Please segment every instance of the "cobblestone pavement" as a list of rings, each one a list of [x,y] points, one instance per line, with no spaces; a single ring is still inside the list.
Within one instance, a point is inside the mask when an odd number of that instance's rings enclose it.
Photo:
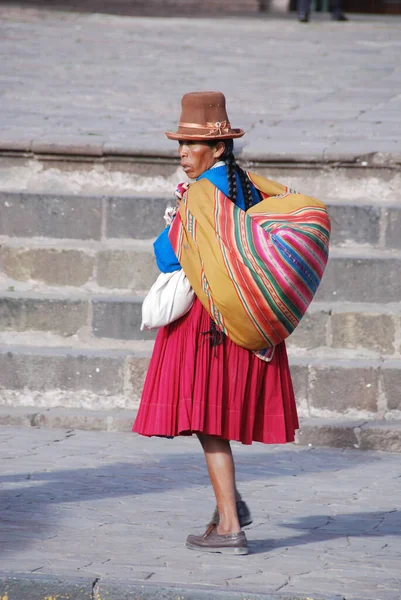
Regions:
[[[308,160],[335,159],[375,152],[390,153],[401,158],[401,39],[400,35],[401,17],[352,16],[348,23],[330,22],[327,17],[316,18],[308,25],[301,24],[294,18],[278,19],[273,17],[196,19],[119,17],[108,15],[67,13],[15,8],[3,2],[0,8],[0,147],[48,153],[65,149],[73,153],[106,154],[175,152],[175,146],[163,136],[164,129],[175,128],[179,114],[179,101],[184,92],[196,89],[220,89],[226,93],[232,126],[245,128],[248,133],[239,144],[244,157]]]
[[[131,434],[54,430],[19,429],[3,427],[0,431],[0,512],[1,516],[0,549],[1,571],[56,575],[64,577],[89,576],[150,583],[207,585],[212,589],[272,593],[279,590],[290,593],[375,600],[400,600],[401,516],[399,511],[401,491],[401,472],[399,456],[393,454],[263,445],[248,447],[234,444],[240,489],[253,510],[254,522],[247,530],[250,552],[245,558],[192,552],[184,547],[186,535],[192,531],[201,531],[213,509],[213,498],[199,445],[195,438],[173,440],[147,439]]]

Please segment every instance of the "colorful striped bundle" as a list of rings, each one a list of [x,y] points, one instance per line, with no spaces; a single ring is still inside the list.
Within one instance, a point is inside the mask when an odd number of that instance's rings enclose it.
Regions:
[[[177,215],[171,227],[169,237],[175,252],[195,293],[218,326],[232,341],[245,348],[255,351],[275,346],[290,335],[305,313],[320,283],[328,257],[330,222],[325,205],[316,199],[299,194],[282,185],[253,174],[247,173],[253,184],[261,193],[263,200],[247,211],[243,211],[206,179],[202,179],[192,184],[184,197]]]

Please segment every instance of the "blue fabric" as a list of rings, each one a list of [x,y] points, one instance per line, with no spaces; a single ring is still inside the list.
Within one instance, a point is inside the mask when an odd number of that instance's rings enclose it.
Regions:
[[[180,264],[174,252],[168,237],[170,226],[167,226],[158,237],[154,243],[154,251],[158,268],[162,272],[167,273],[175,271],[181,268]],[[227,175],[227,168],[225,164],[208,170],[201,174],[196,180],[206,178],[222,192],[228,197],[229,185]],[[245,210],[245,201],[238,173],[237,176],[237,196],[236,205],[243,210]],[[251,189],[254,205],[260,201],[259,194],[251,183]]]
[[[221,166],[210,169],[201,174],[197,179],[198,180],[206,178],[222,192],[228,197],[229,186],[227,174],[227,168],[225,164]],[[236,205],[243,210],[245,210],[245,201],[238,173],[236,174],[237,186],[237,194]],[[255,188],[251,183],[251,189],[253,200],[253,204],[259,203],[260,198]]]
[[[167,226],[161,233],[155,241],[153,245],[157,266],[162,273],[169,273],[181,269],[181,266],[173,250],[172,246],[168,237],[170,226]]]

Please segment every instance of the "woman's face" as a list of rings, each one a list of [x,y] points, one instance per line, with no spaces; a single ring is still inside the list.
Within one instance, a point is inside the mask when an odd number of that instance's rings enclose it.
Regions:
[[[205,142],[197,141],[179,141],[179,147],[178,151],[181,161],[181,166],[190,179],[195,179],[205,171],[211,168],[221,157],[224,151],[225,146],[223,142],[217,142],[215,146],[211,146]]]

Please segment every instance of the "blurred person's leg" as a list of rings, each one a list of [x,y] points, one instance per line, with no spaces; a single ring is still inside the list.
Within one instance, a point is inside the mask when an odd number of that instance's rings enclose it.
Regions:
[[[342,0],[332,0],[330,4],[330,12],[331,10],[333,20],[342,21],[346,21],[348,20],[346,16],[344,15],[342,7]]]
[[[297,8],[298,18],[300,22],[308,22],[310,13],[311,4],[311,0],[297,0]]]
[[[297,9],[298,17],[301,22],[308,22],[310,15],[311,3],[312,5],[312,0],[297,0]]]

